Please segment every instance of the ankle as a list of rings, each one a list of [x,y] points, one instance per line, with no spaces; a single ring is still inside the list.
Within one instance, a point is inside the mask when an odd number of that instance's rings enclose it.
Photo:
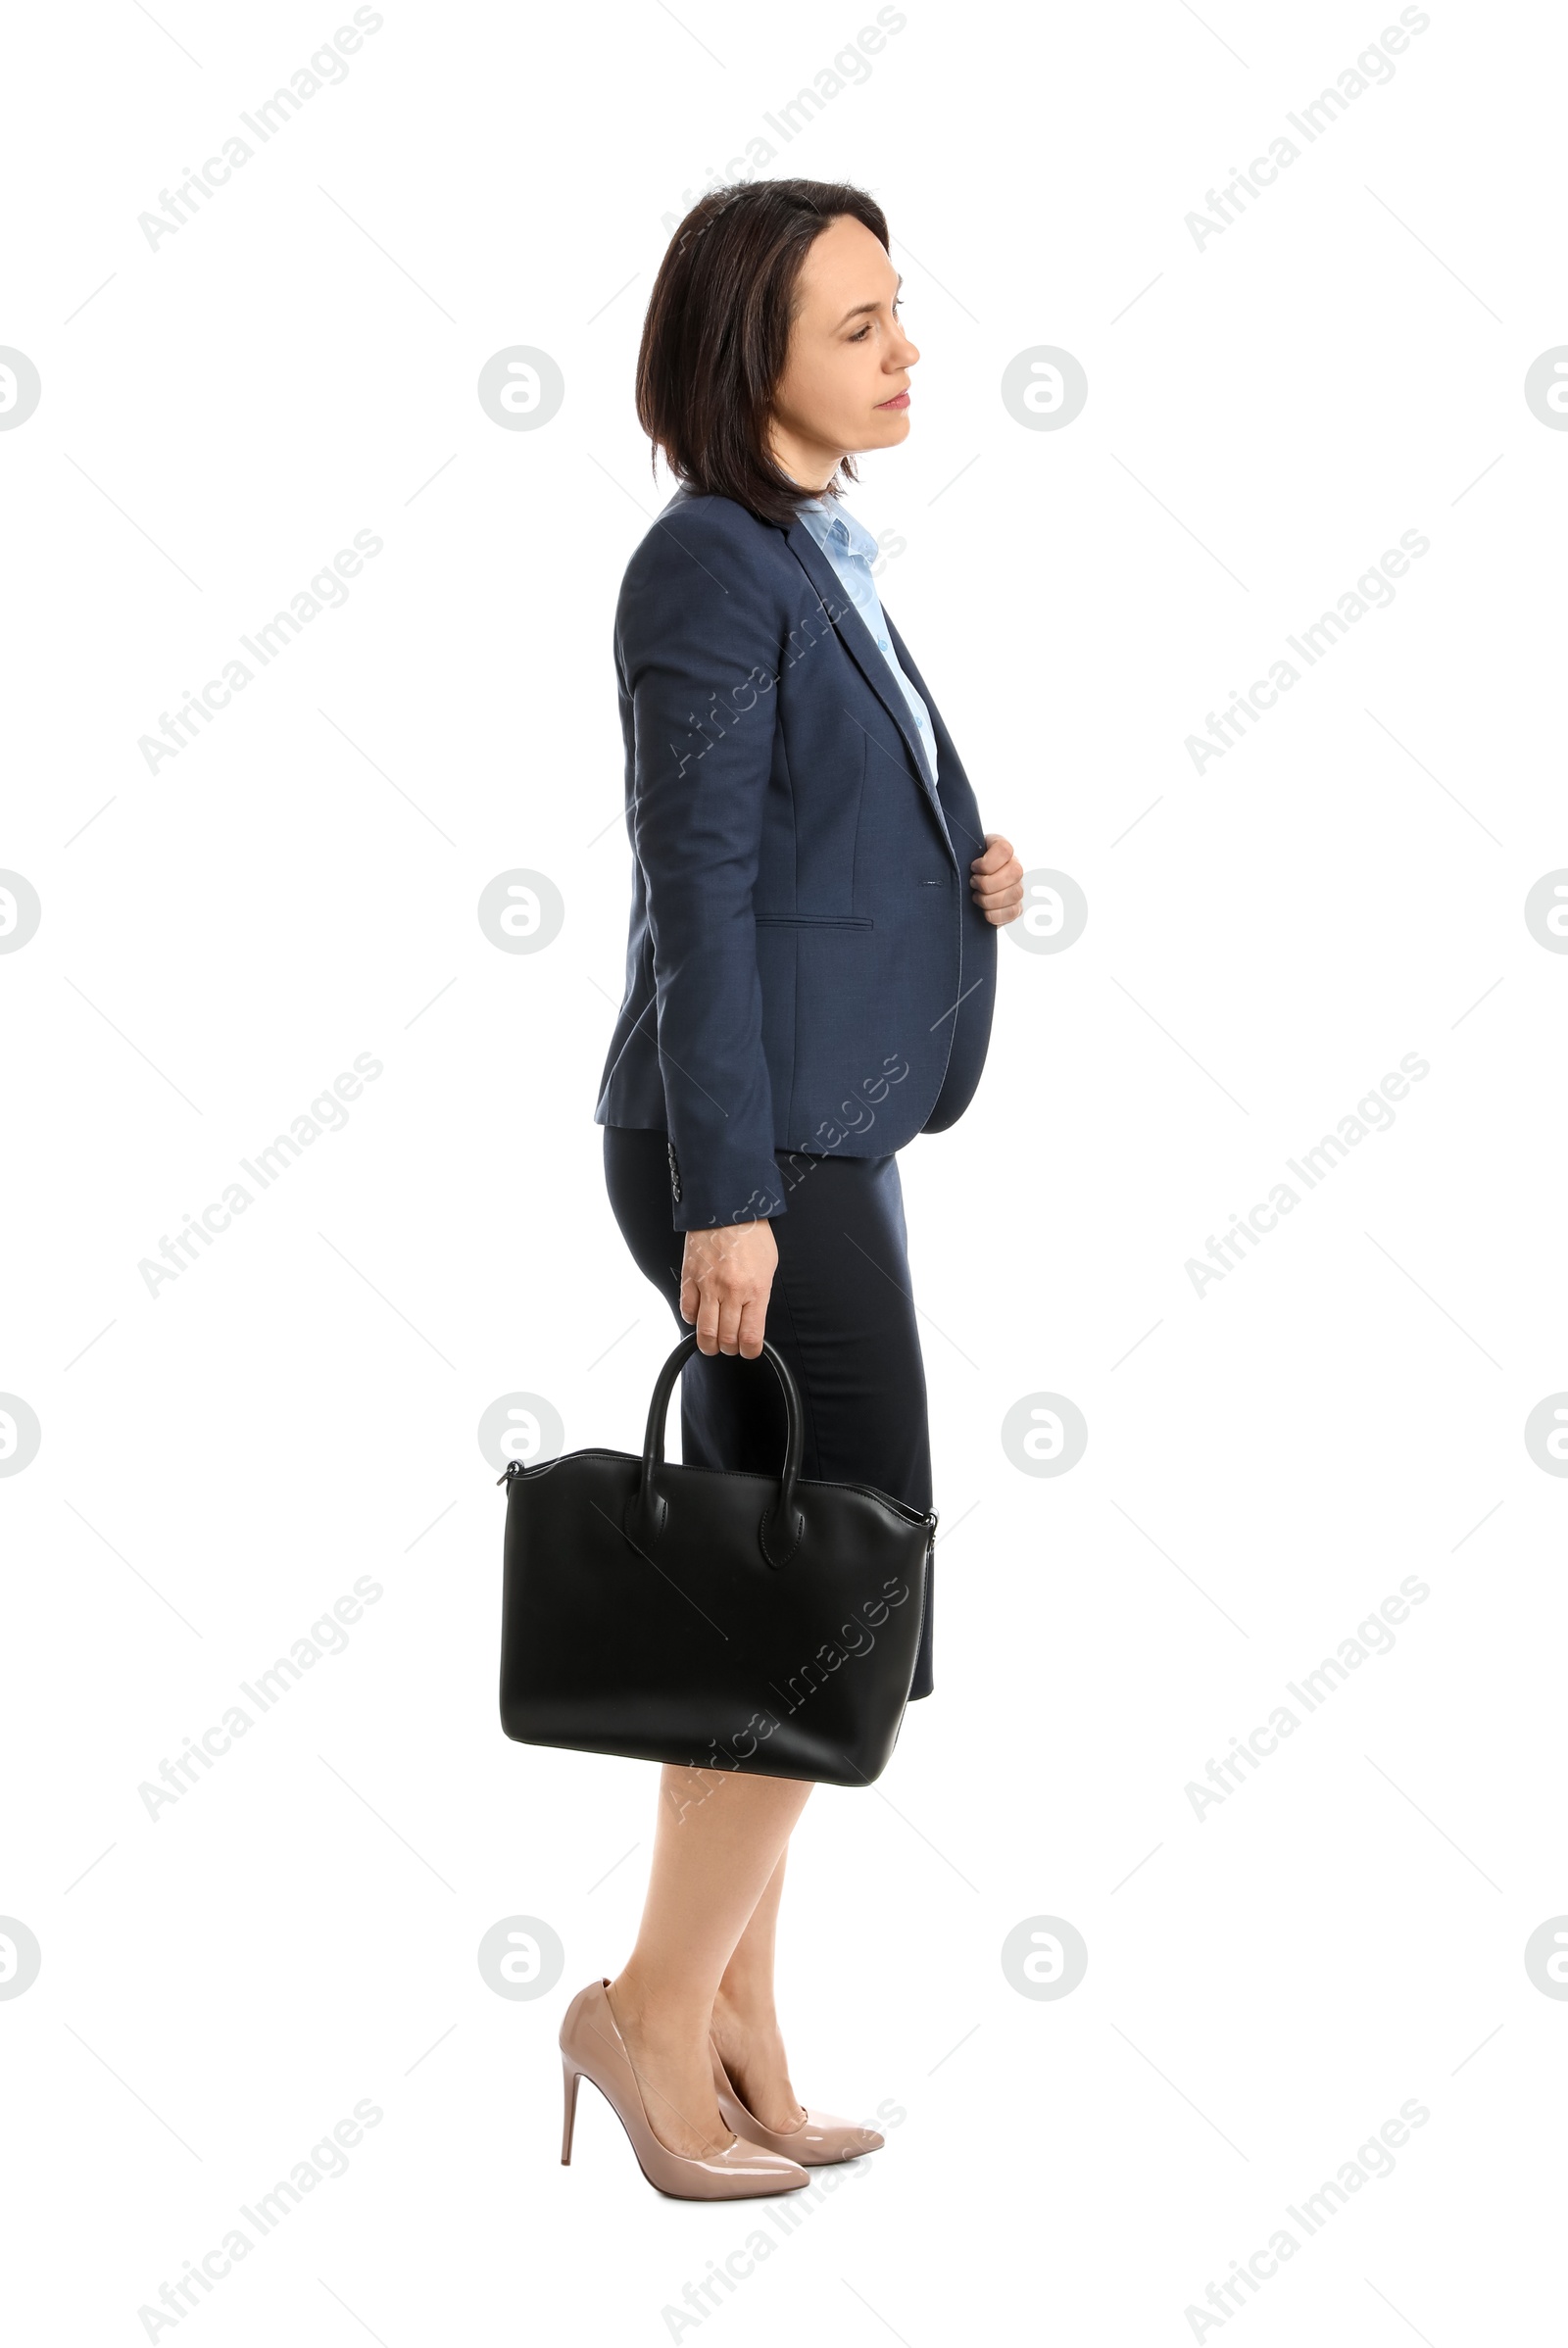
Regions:
[[[629,1966],[607,1983],[607,1994],[617,2024],[645,2041],[669,2046],[701,2043],[706,2035],[708,2008],[702,1997],[694,1998],[684,1989],[676,1992],[646,1983]]]
[[[755,2039],[779,2035],[779,2026],[771,1992],[747,1985],[727,1987],[722,1981],[712,2000],[712,2027],[716,2035]]]

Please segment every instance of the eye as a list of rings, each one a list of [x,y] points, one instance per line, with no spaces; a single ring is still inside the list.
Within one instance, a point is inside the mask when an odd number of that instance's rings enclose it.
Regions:
[[[870,325],[869,321],[862,328],[852,334],[848,339],[853,342],[858,343],[867,338],[870,331]],[[904,306],[902,296],[896,298],[890,307],[895,314]]]

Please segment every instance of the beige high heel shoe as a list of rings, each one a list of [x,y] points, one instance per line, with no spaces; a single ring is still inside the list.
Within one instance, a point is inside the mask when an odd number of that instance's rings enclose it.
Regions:
[[[789,2157],[776,2155],[736,2131],[735,2140],[720,2152],[703,2157],[685,2157],[668,2150],[654,2133],[630,2058],[606,1993],[610,1977],[604,1977],[581,1989],[569,2004],[559,2033],[564,2075],[564,2109],[562,2163],[569,2166],[579,2079],[586,2075],[606,2098],[621,2122],[644,2176],[658,2190],[676,2198],[722,2200],[774,2195],[800,2189],[809,2182],[805,2168]]]
[[[714,2081],[720,2113],[727,2125],[759,2146],[783,2155],[807,2168],[830,2165],[875,2151],[883,2146],[886,2140],[879,2132],[808,2109],[802,2123],[792,2131],[767,2129],[744,2105],[730,2079],[715,2042],[710,2038]]]

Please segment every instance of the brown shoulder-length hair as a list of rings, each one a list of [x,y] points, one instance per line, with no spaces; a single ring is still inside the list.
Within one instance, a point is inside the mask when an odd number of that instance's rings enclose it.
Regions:
[[[800,501],[813,493],[792,482],[769,454],[768,426],[774,393],[784,369],[802,265],[814,238],[838,217],[854,216],[889,249],[886,216],[870,196],[853,185],[793,178],[713,187],[691,209],[671,240],[656,279],[644,324],[635,384],[638,420],[677,479],[702,493],[728,497],[762,518],[788,527]],[[858,477],[848,457],[840,469],[848,479]]]

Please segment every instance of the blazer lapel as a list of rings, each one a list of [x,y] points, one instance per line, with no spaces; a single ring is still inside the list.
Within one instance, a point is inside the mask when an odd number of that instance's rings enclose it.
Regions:
[[[966,770],[933,698],[896,625],[884,610],[890,637],[902,669],[927,707],[940,761],[941,778],[963,786],[963,791],[952,790],[942,808],[952,844],[954,831],[959,831],[972,856],[983,854],[986,841],[957,813],[966,797],[973,805]],[[959,856],[960,866],[968,859]]]
[[[946,819],[935,782],[907,704],[884,657],[832,565],[804,522],[796,519],[785,532],[786,541],[802,564],[828,612],[840,638],[871,689],[899,729],[923,792],[947,837]],[[905,672],[916,682],[889,622],[889,627]],[[915,683],[937,726],[937,715],[921,686]]]

